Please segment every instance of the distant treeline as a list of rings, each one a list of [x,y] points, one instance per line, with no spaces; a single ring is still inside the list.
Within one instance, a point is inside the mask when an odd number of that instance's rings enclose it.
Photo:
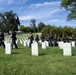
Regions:
[[[53,25],[45,25],[43,22],[44,26],[39,23],[38,26],[37,28],[36,26],[36,32],[41,32],[45,35],[50,34],[48,33],[52,32],[52,34],[60,35],[64,35],[62,34],[66,35],[71,36],[72,34],[76,36],[76,28],[75,28],[68,26],[60,27],[62,26],[57,27]],[[30,27],[26,27],[22,25],[20,26],[20,30],[26,33],[31,31],[34,32],[32,28],[29,26]]]

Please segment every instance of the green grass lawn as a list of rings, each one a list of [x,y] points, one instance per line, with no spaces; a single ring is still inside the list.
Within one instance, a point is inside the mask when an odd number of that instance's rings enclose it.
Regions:
[[[19,49],[12,49],[12,54],[10,55],[6,55],[4,50],[2,46],[0,49],[0,75],[76,75],[76,47],[72,48],[72,56],[63,56],[63,51],[58,48],[60,47],[47,47],[47,49],[46,50],[41,48],[39,45],[39,56],[32,56],[31,53],[31,48],[27,48],[23,47],[24,46],[19,43],[18,44],[18,45]]]

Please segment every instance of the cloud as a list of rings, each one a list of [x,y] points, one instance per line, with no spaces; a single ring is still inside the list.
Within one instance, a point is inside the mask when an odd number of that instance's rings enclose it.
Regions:
[[[59,20],[58,19],[55,19],[51,20],[51,22],[59,22]]]
[[[20,20],[24,20],[37,19],[42,19],[49,18],[53,16],[52,14],[56,14],[55,13],[60,11],[59,5],[57,5],[61,2],[60,1],[57,1],[53,2],[46,2],[39,4],[33,4],[29,6],[27,7],[29,8],[25,8],[26,10],[20,13],[22,14],[18,17],[20,17]],[[23,8],[22,10],[24,10]],[[56,6],[55,7],[55,5],[56,5]],[[36,8],[36,6],[37,6],[37,7]],[[40,7],[41,6],[43,7]],[[21,10],[20,9],[20,11],[21,11]]]
[[[55,1],[53,2],[47,2],[35,4],[30,5],[33,6],[37,6],[35,7],[45,6],[56,5],[60,4],[60,1]]]
[[[20,5],[25,3],[29,0],[9,0],[8,3],[8,5],[13,4]]]
[[[5,5],[3,6],[7,6],[8,4],[8,6],[12,4],[16,5],[14,4],[19,5],[26,3],[28,0],[0,0],[0,5],[3,4]]]
[[[67,15],[65,11],[64,10],[66,9],[60,9],[60,1],[54,1],[52,0],[52,2],[48,2],[33,4],[32,5],[30,1],[29,5],[27,1],[29,0],[0,0],[0,12],[4,11],[2,12],[4,12],[12,10],[12,11],[18,15],[21,22],[21,24],[27,24],[28,25],[30,20],[32,19],[36,19],[37,22],[40,22],[41,21],[45,23],[46,24],[52,23],[53,24],[57,24],[55,25],[60,24],[61,25],[65,23],[65,22],[62,21],[65,20],[65,15]],[[49,0],[45,0],[47,1]]]
[[[13,0],[9,0],[8,3],[9,4],[13,3],[15,1]]]
[[[55,1],[53,2],[46,2],[38,4],[32,4],[26,8],[24,8],[21,10],[20,11],[24,10],[24,11],[19,14],[22,14],[18,17],[20,17],[20,20],[24,20],[37,19],[42,19],[51,18],[49,17],[53,18],[51,17],[55,15],[52,15],[62,10],[59,8],[60,1]],[[26,9],[27,10],[25,10],[25,9]]]
[[[20,20],[24,20],[37,19],[44,19],[52,17],[52,13],[53,14],[61,10],[59,9],[54,9],[52,10],[48,10],[44,11],[46,10],[42,11],[44,10],[38,10],[37,12],[37,10],[33,13],[31,13],[27,15],[27,14],[24,16],[20,16]]]
[[[25,16],[21,16],[19,17],[21,21],[22,20],[29,20],[33,18],[33,16],[29,15]]]
[[[11,11],[11,10],[16,13],[17,13],[17,14],[22,12],[23,11],[24,13],[24,10],[21,9],[25,8],[26,4],[24,7],[24,3],[25,4],[29,1],[27,0],[0,0],[0,12],[4,12]]]

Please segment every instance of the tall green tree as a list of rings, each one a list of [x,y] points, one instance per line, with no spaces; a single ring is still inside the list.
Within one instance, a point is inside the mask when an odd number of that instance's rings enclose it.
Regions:
[[[25,29],[24,25],[21,25],[20,27],[20,31],[23,31],[24,33]]]
[[[61,0],[61,7],[65,8],[67,10],[71,12],[68,13],[67,20],[70,20],[75,19],[76,21],[76,0]]]
[[[63,34],[68,35],[69,35],[69,36],[73,34],[74,29],[70,27],[66,26],[64,26],[63,29]]]
[[[35,19],[31,19],[30,24],[31,27],[34,33],[35,32],[37,31],[36,23],[36,20]]]
[[[25,29],[27,33],[31,31],[32,31],[31,27],[27,26],[26,28],[25,26]]]
[[[3,14],[4,13],[0,13],[0,28],[4,31],[6,31],[5,26],[5,18]]]
[[[5,12],[4,13],[0,13],[0,26],[2,28],[5,30],[9,33],[9,31],[13,29],[13,30],[16,30],[17,31],[18,30],[18,24],[20,26],[20,21],[19,18],[16,13],[13,13],[13,11]],[[5,29],[4,28],[5,28]]]
[[[51,26],[48,25],[44,27],[41,31],[44,35],[46,35],[50,33]]]
[[[38,31],[41,31],[46,25],[42,22],[41,21],[38,25]]]
[[[5,11],[4,16],[6,20],[6,28],[8,31],[8,33],[11,29],[12,31],[12,27],[14,30],[14,28],[18,30],[15,17],[16,17],[16,13],[13,13],[13,11],[9,11],[11,12],[6,12]]]

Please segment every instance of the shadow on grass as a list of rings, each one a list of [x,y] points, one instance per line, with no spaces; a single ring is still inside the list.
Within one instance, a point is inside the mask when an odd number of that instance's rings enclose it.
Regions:
[[[25,49],[23,47],[21,48],[12,48],[12,50],[16,49],[15,50]]]
[[[73,47],[72,50],[72,56],[76,56],[76,47]]]
[[[72,53],[72,56],[76,56],[76,54],[74,53]]]
[[[20,49],[24,49],[23,46],[22,48],[19,48],[16,50]]]
[[[12,52],[12,54],[21,54],[18,52]]]
[[[39,54],[39,56],[43,56],[47,54],[41,53],[43,54]]]

